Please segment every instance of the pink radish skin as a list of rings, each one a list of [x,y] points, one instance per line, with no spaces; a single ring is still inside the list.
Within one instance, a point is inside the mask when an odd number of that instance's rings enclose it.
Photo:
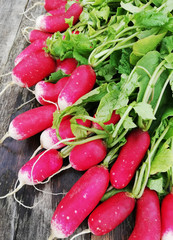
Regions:
[[[173,238],[173,194],[171,193],[164,197],[164,198],[161,205],[161,237],[162,240],[172,240]]]
[[[114,229],[130,215],[133,210],[135,206],[135,200],[129,193],[125,192],[120,192],[110,198],[101,204],[93,211],[89,217],[88,222],[88,224],[89,228],[94,235],[99,236],[103,235],[108,233]]]
[[[45,10],[49,12],[49,11],[54,9],[59,8],[63,5],[64,5],[68,2],[65,0],[45,0],[45,2],[44,6]]]
[[[62,32],[69,28],[69,26],[66,22],[65,24],[65,19],[70,18],[73,16],[74,17],[73,22],[73,24],[76,24],[83,9],[82,8],[78,3],[75,3],[70,6],[70,8],[62,15],[53,16],[43,15],[39,16],[36,20],[36,28],[40,30],[45,32],[54,33],[58,31]]]
[[[148,133],[149,132],[145,132],[140,129],[133,129],[129,134],[126,140],[128,141],[125,144],[121,149],[118,157],[111,169],[110,174],[110,181],[114,188],[121,189],[127,186],[133,177],[135,173],[136,170],[143,159],[149,147],[150,143],[150,137]]]
[[[66,10],[65,8],[66,2],[62,2],[62,5],[59,7],[55,9],[48,11],[49,16],[51,14],[53,16],[57,16],[65,14]]]
[[[70,106],[75,103],[78,99],[90,91],[91,91],[95,84],[96,80],[96,75],[94,71],[91,66],[87,65],[81,65],[75,69],[69,78],[69,80],[59,95],[58,100],[58,104],[60,109],[62,110],[69,106]]]
[[[115,124],[120,120],[120,115],[115,113],[117,112],[115,111],[113,111],[112,115],[109,121],[105,122],[104,125]],[[92,124],[94,128],[101,130],[103,130],[103,129],[98,123],[94,122],[92,123],[94,124]],[[95,119],[95,114],[94,117]]]
[[[63,162],[63,160],[59,152],[54,149],[52,149],[46,152],[44,151],[40,153],[36,156],[28,161],[20,170],[18,174],[18,178],[20,182],[21,183],[29,185],[38,184],[36,183],[44,181],[47,178],[51,176],[57,172],[62,166]],[[38,157],[40,159],[37,161]]]
[[[53,120],[53,114],[56,109],[57,108],[53,105],[48,105],[50,106],[43,106],[29,110],[21,114],[14,118],[10,124],[9,129],[9,136],[16,140],[23,140],[32,136],[46,129],[47,128],[52,126]]]
[[[43,49],[43,47],[46,47],[46,43],[45,40],[39,39],[37,40],[33,43],[32,43],[27,47],[16,57],[15,62],[15,66],[19,63],[25,58],[33,53],[38,51],[39,49],[39,51]]]
[[[67,82],[69,78],[70,77],[65,77],[61,79],[55,84],[43,81],[38,82],[35,87],[35,96],[38,102],[43,105],[47,105],[52,104],[44,100],[52,101],[51,102],[57,103],[58,97],[60,93],[64,87]]]
[[[160,240],[161,238],[161,223],[160,210],[160,206],[159,199],[155,191],[146,188],[144,192],[142,197],[138,200],[137,199],[136,217],[135,226],[133,231],[129,238],[129,240],[139,240],[137,239],[144,240]]]
[[[76,60],[73,58],[68,58],[66,59],[62,60],[64,61],[58,61],[57,64],[58,62],[57,66],[56,71],[61,70],[66,74],[71,74],[76,68],[78,64],[77,60]]]
[[[105,144],[102,140],[98,139],[90,142],[75,146],[70,153],[69,158],[70,163],[73,169],[80,171],[84,171],[95,165],[99,164],[105,158],[107,153],[107,149]]]
[[[46,149],[52,148],[52,146],[58,143],[59,141],[56,135],[56,129],[49,128],[45,130],[44,130],[41,135],[40,138],[40,142],[42,147]],[[71,128],[70,123],[71,116],[67,117],[69,118],[64,118],[61,123],[59,129],[59,133],[62,139],[72,138],[75,137],[72,132]],[[91,126],[91,122],[88,120],[84,122],[79,119],[77,119],[77,123],[84,126],[89,127]],[[65,146],[65,144],[61,143],[53,148],[59,149]]]
[[[56,68],[56,64],[54,60],[46,53],[43,51],[37,51],[24,58],[22,61],[15,66],[12,72],[12,76],[13,82],[22,87],[30,87],[34,85],[38,82],[42,80],[53,72],[54,72]]]
[[[51,224],[52,233],[53,237],[62,238],[66,238],[72,234],[83,221],[91,212],[97,205],[104,194],[108,186],[109,182],[109,173],[107,169],[103,166],[94,166],[84,173],[82,177],[78,180],[67,194],[61,201],[56,209],[52,219]]]
[[[38,40],[41,40],[46,41],[48,37],[50,37],[53,35],[49,33],[46,33],[42,31],[35,29],[33,30],[29,33],[29,41],[32,43]]]

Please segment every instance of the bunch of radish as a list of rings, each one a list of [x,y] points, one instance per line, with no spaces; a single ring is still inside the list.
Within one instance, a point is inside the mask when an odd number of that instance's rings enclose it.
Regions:
[[[85,100],[93,96],[97,82],[98,69],[88,64],[81,64],[74,58],[70,57],[63,59],[53,57],[47,50],[47,38],[51,39],[56,32],[62,32],[62,42],[67,36],[63,34],[70,26],[67,20],[71,19],[72,27],[78,22],[83,10],[82,4],[77,1],[71,3],[66,11],[67,0],[45,0],[44,7],[47,13],[36,18],[36,28],[29,33],[30,45],[23,50],[16,58],[14,62],[15,66],[12,71],[12,81],[0,94],[1,96],[10,84],[16,84],[21,87],[26,88],[35,87],[31,91],[42,106],[29,110],[15,117],[10,123],[8,131],[0,141],[1,145],[8,136],[16,140],[24,140],[40,133],[40,145],[19,171],[15,189],[0,198],[2,199],[15,194],[25,185],[35,186],[40,183],[46,183],[55,175],[72,167],[76,171],[84,172],[82,176],[59,203],[53,215],[51,222],[51,232],[49,240],[56,238],[67,238],[73,234],[81,223],[88,217],[88,229],[74,235],[72,239],[83,234],[91,233],[97,236],[104,235],[115,229],[119,225],[132,213],[136,205],[136,219],[134,229],[128,240],[138,239],[143,240],[169,240],[173,238],[173,223],[172,219],[173,207],[173,196],[172,191],[163,199],[160,212],[159,198],[156,192],[147,187],[147,183],[150,176],[151,163],[155,157],[159,144],[165,141],[166,130],[156,142],[155,135],[151,141],[149,132],[143,125],[143,130],[136,125],[125,129],[125,123],[130,125],[135,108],[132,103],[122,112],[124,98],[118,109],[114,108],[108,115],[107,120],[103,122],[97,119],[106,118],[105,116],[99,116],[99,111],[95,111],[97,107],[93,103],[94,109],[89,108]],[[128,86],[114,85],[109,84],[105,89],[104,96],[112,91],[122,87],[125,92]],[[86,110],[83,115],[78,112],[86,104],[90,111],[90,116]],[[107,56],[108,51],[104,49],[101,53],[96,54],[96,59],[103,55]],[[63,166],[63,160],[68,156],[69,164]],[[60,73],[60,79],[54,79],[51,83],[51,79]],[[101,203],[103,196],[110,196]],[[70,32],[74,34],[79,34],[79,30]],[[140,113],[137,119],[139,123],[141,119]],[[151,74],[142,68],[152,78]],[[130,185],[130,190],[125,189]],[[102,27],[98,30],[102,33]],[[90,28],[91,33],[95,29]],[[145,120],[149,121],[155,117],[151,118]],[[42,148],[46,150],[39,152]],[[124,126],[124,133],[121,132]],[[126,118],[129,113],[129,119]],[[159,77],[155,74],[155,78]]]

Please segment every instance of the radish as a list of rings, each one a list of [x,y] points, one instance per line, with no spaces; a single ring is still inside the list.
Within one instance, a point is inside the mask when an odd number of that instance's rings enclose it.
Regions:
[[[20,62],[26,57],[32,54],[33,53],[43,49],[43,47],[46,47],[46,43],[45,40],[41,39],[41,40],[39,39],[37,40],[36,41],[32,43],[27,47],[16,57],[15,61],[15,65],[16,65]]]
[[[57,62],[57,66],[56,71],[61,70],[66,74],[71,74],[76,68],[78,64],[77,60],[73,58],[67,58],[62,61],[58,60]]]
[[[171,193],[169,193],[163,200],[161,206],[161,239],[164,240],[169,240],[173,239],[173,207],[173,194]]]
[[[107,200],[101,204],[93,211],[89,217],[88,221],[88,225],[91,232],[92,233],[97,236],[103,235],[108,233],[114,229],[130,215],[133,210],[135,206],[135,200],[131,194],[126,192],[120,192],[111,197]]]
[[[62,166],[63,162],[63,160],[59,152],[54,149],[48,151],[44,151],[40,153],[36,156],[32,158],[19,170],[18,175],[19,186],[13,191],[2,197],[0,197],[0,199],[4,198],[13,194],[20,190],[24,185],[35,185],[43,181],[54,174],[59,171]]]
[[[112,115],[109,121],[105,122],[104,125],[115,124],[120,120],[120,115],[115,113],[117,112],[115,111],[113,111]],[[103,130],[103,129],[98,123],[94,122],[92,123],[93,127],[97,128],[95,129]],[[94,117],[95,119],[95,114]]]
[[[83,9],[82,8],[78,3],[75,3],[70,6],[70,7],[65,13],[65,14],[58,16],[60,15],[47,16],[49,15],[43,15],[39,16],[36,20],[36,28],[40,30],[45,32],[54,33],[58,31],[62,32],[66,30],[69,26],[65,21],[65,19],[70,19],[68,18],[74,17],[73,20],[73,24],[74,24],[78,21],[79,17],[82,12]]]
[[[81,97],[90,91],[94,87],[96,80],[96,75],[94,71],[91,66],[87,65],[81,65],[75,69],[69,78],[69,80],[63,89],[60,93],[58,99],[58,105],[61,110],[62,110],[69,106],[73,104]]]
[[[63,78],[62,78],[55,84],[49,82],[41,81],[36,84],[35,89],[35,96],[37,100],[40,104],[45,105],[52,104],[49,102],[53,102],[56,103],[58,99],[59,94],[62,90],[67,82],[69,78],[70,77],[65,77]],[[48,101],[45,101],[46,100]]]
[[[136,217],[135,226],[133,231],[129,238],[129,240],[138,240],[136,239],[145,240],[160,240],[161,238],[161,227],[160,210],[160,206],[159,199],[155,191],[146,188],[142,196],[137,202]]]
[[[42,131],[47,128],[52,126],[53,118],[53,114],[57,108],[53,105],[49,105],[47,106],[43,106],[29,110],[19,115],[12,120],[10,124],[8,132],[5,135],[1,140],[1,144],[7,137],[11,137],[16,140],[23,140],[32,136]]]
[[[80,171],[84,171],[95,165],[96,165],[102,161],[106,157],[107,149],[105,143],[100,139],[99,139],[79,145],[75,146],[70,153],[69,158],[70,163],[73,169]]]
[[[64,1],[61,6],[55,9],[53,9],[49,11],[48,12],[49,17],[50,15],[55,16],[57,16],[65,14],[66,10],[65,7],[66,3]]]
[[[120,152],[116,161],[112,167],[110,173],[110,179],[111,183],[115,188],[120,189],[126,187],[134,176],[135,172],[145,155],[149,147],[150,143],[150,137],[148,133],[141,130],[141,129],[137,128],[137,129],[132,130],[127,137],[127,141],[123,147],[121,148]]]
[[[17,84],[22,87],[30,87],[34,85],[38,82],[42,80],[53,72],[55,71],[56,67],[55,61],[49,55],[43,51],[39,50],[41,51],[34,52],[28,56],[26,57],[19,63],[15,66],[12,72],[12,76],[13,82]]]
[[[56,135],[56,129],[49,128],[45,130],[44,130],[41,135],[40,138],[40,142],[42,147],[46,149],[53,148],[51,147],[59,142],[59,141]],[[71,118],[71,116],[67,116],[69,117],[64,117],[60,124],[58,131],[62,139],[66,139],[73,138],[75,137],[73,133],[72,133],[70,120]],[[77,123],[84,126],[89,127],[91,126],[91,122],[88,120],[87,119],[84,123],[81,119],[76,119]],[[66,146],[62,143],[58,144],[60,145],[53,147],[57,149],[58,149],[64,146]]]
[[[47,38],[52,36],[52,34],[48,33],[46,33],[42,31],[36,29],[32,30],[29,34],[29,41],[32,43],[38,40],[45,40],[43,41],[47,40]]]
[[[84,173],[82,177],[78,180],[67,194],[61,201],[55,211],[52,219],[51,224],[52,233],[49,239],[60,238],[66,238],[72,234],[83,221],[91,212],[97,205],[104,194],[108,186],[109,182],[109,173],[107,169],[103,166],[94,166]]]
[[[62,6],[66,5],[67,1],[65,0],[45,0],[44,6],[45,10],[49,12],[51,10],[62,7]]]

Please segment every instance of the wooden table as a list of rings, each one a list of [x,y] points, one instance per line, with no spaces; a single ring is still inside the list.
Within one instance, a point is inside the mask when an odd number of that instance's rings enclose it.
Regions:
[[[27,209],[18,204],[12,196],[9,197],[0,201],[0,240],[46,240],[50,233],[50,222],[54,211],[59,201],[62,199],[63,195],[55,196],[44,194],[35,190],[33,187],[26,186],[21,189],[17,196],[17,198],[25,204],[31,206],[42,200],[44,200],[33,209]],[[29,21],[25,16],[20,14],[31,6],[38,0],[0,0],[0,75],[11,71],[14,66],[14,59],[28,44],[22,34],[21,30],[27,26],[34,26],[34,21]],[[0,154],[1,158],[0,163],[0,196],[4,195],[13,189],[17,178],[17,174],[20,168],[31,156],[33,152],[39,145],[39,134],[24,141],[18,141],[8,138],[0,147]],[[4,135],[8,129],[9,123],[13,118],[21,113],[39,105],[35,100],[19,109],[18,108],[21,104],[33,98],[33,95],[28,90],[21,88],[16,85],[12,85],[0,98],[0,106],[1,110],[0,119],[0,138]],[[51,182],[43,186],[39,186],[39,188],[45,191],[66,193],[80,177],[82,173],[71,169],[59,174],[58,176],[53,178]],[[76,238],[79,240],[85,239],[86,240],[127,240],[134,226],[134,212],[122,224],[109,234],[101,237],[97,237],[89,234]],[[43,6],[39,6],[32,10],[33,16],[30,14],[26,14],[31,18],[39,16],[44,10]],[[0,79],[0,89],[12,80],[10,75]],[[83,229],[87,228],[87,219],[81,226],[80,226],[76,232],[79,232]]]

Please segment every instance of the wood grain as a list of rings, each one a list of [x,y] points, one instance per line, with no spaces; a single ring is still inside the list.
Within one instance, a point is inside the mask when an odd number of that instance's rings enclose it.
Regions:
[[[41,203],[32,209],[27,209],[21,206],[15,201],[13,197],[9,197],[3,200],[0,200],[0,239],[5,240],[46,240],[50,233],[50,222],[54,211],[58,203],[64,195],[54,196],[37,191],[32,187],[26,186],[21,189],[17,196],[18,199],[28,206],[32,206],[39,202]],[[0,75],[11,71],[14,66],[14,59],[28,44],[22,34],[21,29],[27,26],[34,26],[34,22],[30,21],[20,14],[26,9],[33,5],[36,1],[24,0],[0,0]],[[29,159],[33,152],[39,145],[39,134],[24,141],[16,141],[12,139],[6,139],[4,143],[0,146],[0,154],[1,158],[0,165],[0,196],[1,196],[12,190],[17,179],[17,174],[21,166]],[[34,97],[31,93],[27,90],[14,85],[9,88],[0,98],[0,138],[7,132],[10,121],[16,116],[23,112],[39,105],[35,100],[21,108],[17,109],[21,104]],[[66,193],[71,187],[80,177],[83,174],[70,169],[65,172],[60,174],[56,177],[54,177],[50,183],[43,186],[39,186],[39,188],[45,191],[52,192]],[[122,224],[109,234],[99,237],[88,235],[78,237],[77,240],[109,240],[127,240],[134,226],[134,212]],[[11,75],[0,78],[0,89],[2,89],[7,83],[11,81]],[[35,17],[44,12],[43,7],[39,6],[31,11]],[[87,219],[81,225],[76,232],[79,232],[87,227]],[[32,14],[28,14],[29,18],[33,18]],[[67,159],[64,163],[67,164]]]

